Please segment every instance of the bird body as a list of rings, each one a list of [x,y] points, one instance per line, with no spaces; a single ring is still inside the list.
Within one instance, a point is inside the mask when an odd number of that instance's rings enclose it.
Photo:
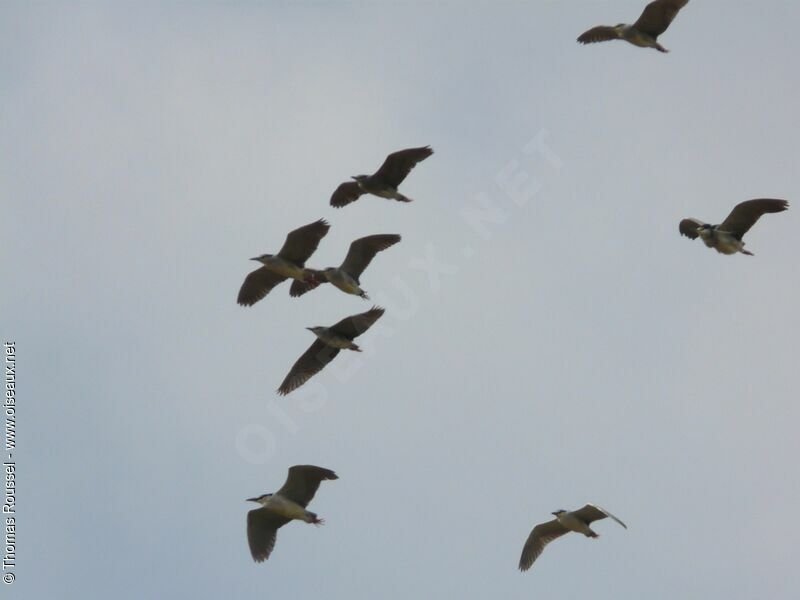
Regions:
[[[366,292],[362,290],[357,279],[353,277],[341,268],[332,267],[322,271],[325,280],[344,292],[350,294],[359,296],[363,298],[368,299]]]
[[[571,512],[562,510],[554,513],[559,524],[569,531],[579,533],[592,538],[599,537],[597,533],[592,530],[588,523]]]
[[[632,25],[623,24],[618,26],[615,28],[619,33],[619,38],[639,47],[649,47],[665,53],[669,51],[659,44],[654,37],[643,31],[638,30]]]
[[[379,177],[371,175],[359,175],[353,177],[361,191],[370,194],[387,199],[392,199],[403,202],[410,202],[413,200],[398,192],[397,188],[390,183],[386,182]]]
[[[340,349],[348,349],[360,352],[360,348],[350,339],[343,335],[337,333],[331,328],[319,326],[306,328],[311,331],[323,342],[328,346]]]
[[[286,278],[289,278],[300,281],[304,281],[309,278],[309,271],[305,268],[291,261],[276,255],[265,254],[251,259],[260,262],[271,271]]]
[[[540,555],[548,543],[570,532],[576,532],[590,538],[596,538],[600,536],[590,528],[590,524],[594,521],[609,517],[627,529],[626,525],[616,517],[604,509],[592,504],[588,504],[578,510],[574,511],[559,510],[552,513],[556,518],[550,521],[536,525],[531,532],[524,545],[519,562],[519,569],[526,572]]]
[[[301,520],[308,523],[312,523],[319,522],[317,515],[295,502],[276,493],[272,494],[268,494],[249,500],[257,502],[274,514],[292,520]]]
[[[247,537],[252,557],[257,563],[268,559],[275,545],[278,529],[294,519],[320,526],[324,521],[306,508],[316,493],[322,481],[339,479],[332,470],[312,465],[297,465],[289,468],[287,479],[284,484],[277,492],[265,494],[246,500],[260,504],[260,508],[249,511],[247,517]]]
[[[744,249],[744,242],[738,239],[731,233],[719,230],[712,226],[698,228],[697,233],[706,246],[710,248],[714,248],[717,252],[728,255],[735,254],[740,252],[747,255],[753,255],[752,253]]]
[[[752,256],[752,252],[744,249],[745,244],[742,238],[764,214],[781,212],[788,209],[788,202],[780,199],[761,198],[749,200],[737,204],[725,220],[720,225],[712,225],[693,218],[684,218],[679,225],[679,232],[684,236],[694,239],[699,237],[707,247],[714,248],[717,252],[728,255],[740,253]]]
[[[679,11],[687,4],[689,0],[654,0],[647,5],[637,21],[633,24],[619,24],[615,26],[596,26],[586,31],[577,38],[578,42],[584,44],[621,39],[633,45],[640,47],[650,47],[664,53],[669,51],[659,44],[657,39],[668,27]]]

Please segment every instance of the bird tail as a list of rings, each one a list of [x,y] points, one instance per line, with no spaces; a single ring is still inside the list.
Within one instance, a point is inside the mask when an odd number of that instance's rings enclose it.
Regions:
[[[753,253],[748,251],[744,249],[741,249],[740,252],[746,255],[753,256],[755,255]]]
[[[362,291],[358,294],[362,299],[369,300],[369,297],[365,291],[361,290]]]
[[[412,199],[398,192],[396,196],[395,195],[395,200],[408,203],[413,201]]]
[[[663,53],[667,53],[670,51],[657,43],[655,43],[654,48]]]
[[[307,511],[306,518],[306,522],[319,526],[325,523],[324,519],[320,518],[317,514],[309,511]]]
[[[586,537],[594,538],[598,538],[601,537],[597,533],[590,529],[589,530],[586,534],[585,532]]]
[[[349,347],[349,349],[357,352],[361,352],[362,351],[359,346],[354,343],[351,342],[351,344]]]

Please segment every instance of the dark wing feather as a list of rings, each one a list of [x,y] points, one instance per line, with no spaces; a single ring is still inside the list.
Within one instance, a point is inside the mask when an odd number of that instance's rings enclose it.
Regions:
[[[262,562],[269,558],[275,544],[278,529],[290,521],[290,519],[277,515],[263,507],[248,512],[247,519],[247,531],[248,541],[252,557],[257,562]]]
[[[614,27],[606,26],[597,26],[588,30],[579,36],[577,39],[578,43],[586,44],[614,40],[619,39],[619,35]]]
[[[336,188],[330,199],[330,205],[337,208],[345,206],[355,201],[365,193],[359,186],[357,182],[353,181],[343,183]]]
[[[415,148],[398,151],[388,155],[381,167],[376,172],[373,177],[380,180],[396,189],[408,175],[415,165],[433,154],[433,150],[428,146]]]
[[[374,307],[367,312],[347,317],[334,325],[330,329],[339,334],[351,340],[362,334],[370,328],[384,313],[385,309],[378,307]]]
[[[323,369],[339,352],[338,348],[332,347],[317,339],[299,359],[295,363],[278,389],[279,395],[286,395],[301,386],[309,379]]]
[[[638,20],[633,24],[634,28],[655,38],[664,33],[677,14],[688,2],[688,0],[655,0],[647,5]]]
[[[718,228],[719,230],[731,233],[740,240],[743,236],[758,220],[764,214],[781,212],[788,209],[788,201],[777,199],[753,199],[738,204]]]
[[[317,221],[294,230],[289,233],[284,244],[278,253],[280,257],[290,261],[301,267],[304,266],[305,262],[314,252],[317,248],[321,240],[327,233],[330,226],[323,218]]]
[[[607,517],[611,518],[622,526],[627,529],[627,526],[615,516],[603,508],[590,504],[588,504],[578,510],[573,512],[572,514],[589,525],[594,521],[603,519]]]
[[[251,306],[266,296],[275,286],[284,281],[287,278],[272,271],[265,266],[262,267],[248,274],[243,283],[238,294],[237,303],[244,306]]]
[[[361,238],[352,242],[347,255],[340,268],[358,280],[361,274],[370,263],[377,253],[386,249],[397,243],[401,240],[401,236],[396,234],[378,234]]]
[[[522,571],[527,571],[542,552],[547,544],[568,532],[556,519],[540,524],[534,527],[524,545],[519,562],[519,569]]]
[[[698,236],[697,229],[706,224],[698,220],[690,218],[686,218],[681,220],[679,226],[679,232],[683,235],[692,239],[696,239]]]
[[[327,280],[316,271],[307,268],[307,272],[311,274],[313,278],[303,281],[293,280],[290,290],[290,297],[298,297],[317,287],[322,283],[327,283]]]
[[[305,508],[313,498],[322,480],[335,480],[339,478],[332,470],[312,465],[298,465],[290,467],[286,481],[277,494],[293,501]]]

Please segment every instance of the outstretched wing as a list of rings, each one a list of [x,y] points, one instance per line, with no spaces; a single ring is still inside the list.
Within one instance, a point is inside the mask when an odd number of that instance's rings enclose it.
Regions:
[[[625,528],[627,529],[627,527],[622,521],[612,514],[599,506],[588,504],[578,510],[573,512],[572,514],[589,525],[591,522],[609,517]]]
[[[696,239],[699,235],[697,229],[704,225],[704,223],[696,219],[690,218],[686,218],[681,220],[679,226],[679,232],[683,235],[692,239]]]
[[[519,562],[519,569],[522,571],[527,571],[542,552],[547,544],[568,532],[556,519],[540,524],[534,527],[524,545]]]
[[[323,369],[339,353],[339,349],[325,344],[322,340],[317,339],[299,359],[295,363],[278,389],[279,395],[286,395],[301,386],[309,379]]]
[[[743,236],[758,220],[764,214],[781,212],[788,209],[788,201],[777,199],[754,199],[739,203],[717,229],[730,233],[740,240]]]
[[[606,26],[597,26],[588,30],[579,36],[577,39],[578,43],[586,44],[614,40],[619,39],[619,35],[617,31],[614,27]]]
[[[257,562],[262,562],[269,558],[275,544],[278,529],[290,521],[290,519],[280,516],[262,507],[248,512],[247,519],[247,531],[248,541],[252,557]]]
[[[356,240],[351,243],[347,256],[341,266],[342,270],[348,273],[358,281],[361,274],[370,263],[377,253],[386,249],[397,243],[401,240],[401,236],[396,234],[379,234],[364,237]]]
[[[284,281],[287,278],[272,271],[265,266],[262,267],[248,274],[243,283],[238,294],[237,303],[243,306],[251,306],[266,296],[275,286]]]
[[[334,325],[330,329],[336,333],[352,340],[367,331],[384,313],[385,309],[378,307],[374,307],[367,312],[347,317]]]
[[[317,221],[294,230],[289,233],[284,244],[278,253],[280,257],[290,261],[302,267],[317,248],[321,240],[327,233],[330,226],[323,218]]]
[[[340,184],[333,193],[330,200],[330,205],[337,208],[345,206],[353,202],[365,193],[359,186],[357,182],[353,181]]]
[[[332,470],[312,465],[297,465],[289,468],[287,480],[277,494],[293,501],[305,508],[313,498],[320,484],[324,480],[335,480],[339,478]]]
[[[428,146],[398,151],[388,155],[383,164],[373,176],[374,177],[395,188],[397,188],[408,175],[415,165],[433,154],[433,150]]]
[[[633,24],[634,28],[655,38],[664,33],[677,14],[688,2],[688,0],[655,0],[647,5],[638,20]]]

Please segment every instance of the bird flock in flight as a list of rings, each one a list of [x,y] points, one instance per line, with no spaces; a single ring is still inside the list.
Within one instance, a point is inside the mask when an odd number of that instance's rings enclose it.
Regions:
[[[305,266],[331,226],[321,219],[291,231],[277,254],[264,254],[252,259],[263,265],[246,276],[238,295],[238,304],[251,307],[284,280],[291,279],[290,296],[298,297],[327,282],[346,293],[369,299],[359,279],[376,255],[401,241],[399,234],[370,235],[353,241],[340,267],[314,269]],[[339,479],[333,471],[312,465],[297,465],[290,468],[284,485],[276,492],[248,499],[261,505],[247,514],[247,536],[253,559],[258,562],[266,560],[273,550],[278,529],[294,519],[318,525],[324,522],[307,508],[322,481]],[[341,350],[361,351],[353,341],[368,330],[385,312],[383,308],[374,307],[365,312],[346,317],[334,325],[308,327],[317,338],[296,361],[277,390],[279,394],[286,395],[297,389],[331,362]],[[749,200],[737,204],[721,224],[713,225],[691,218],[680,220],[679,233],[692,239],[700,238],[706,246],[724,254],[753,254],[744,248],[743,236],[764,214],[781,212],[789,208],[786,200],[765,198]],[[407,203],[412,201],[397,189],[416,165],[434,154],[429,146],[402,150],[389,154],[379,169],[372,175],[358,175],[337,187],[330,198],[330,205],[336,208],[347,206],[366,194]],[[585,44],[621,39],[639,47],[652,48],[664,53],[668,52],[657,40],[689,0],[656,0],[649,3],[635,23],[593,27],[579,36],[576,41]],[[627,529],[621,520],[599,506],[588,504],[576,511],[558,510],[552,513],[555,518],[534,527],[524,544],[518,566],[522,572],[529,569],[548,543],[571,531],[595,539],[599,535],[590,528],[591,523],[608,517]]]

